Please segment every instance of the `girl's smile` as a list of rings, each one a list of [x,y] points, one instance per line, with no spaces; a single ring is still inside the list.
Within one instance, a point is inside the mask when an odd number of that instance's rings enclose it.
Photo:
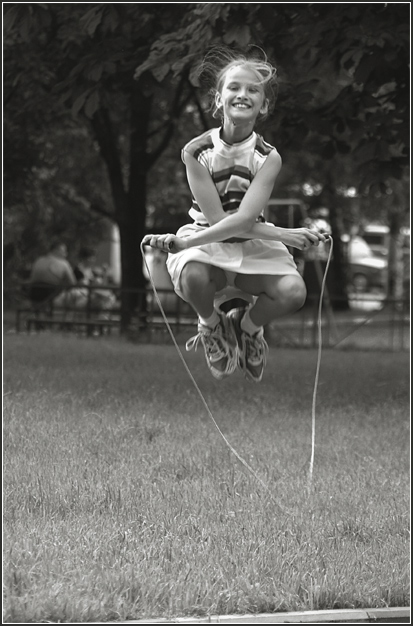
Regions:
[[[244,115],[240,120],[248,117],[253,124],[265,103],[264,91],[255,72],[248,68],[238,66],[231,69],[227,74],[223,83],[221,93],[217,95],[217,101],[222,107],[225,115],[231,116],[231,112],[248,112],[248,116]]]
[[[265,96],[264,89],[260,82],[260,78],[254,71],[247,67],[240,65],[230,69],[226,75],[221,88],[216,97],[216,103],[218,107],[222,108],[224,120],[224,137],[230,141],[240,141],[251,133],[255,124],[258,115],[267,111],[268,104]],[[234,136],[235,126],[237,130]]]

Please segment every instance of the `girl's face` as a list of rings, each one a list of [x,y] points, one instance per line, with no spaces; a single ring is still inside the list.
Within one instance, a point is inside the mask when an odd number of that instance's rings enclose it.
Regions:
[[[268,106],[263,87],[259,83],[258,77],[254,71],[246,67],[240,66],[236,66],[228,71],[223,82],[221,92],[216,95],[216,105],[223,108],[224,118],[228,118],[235,124],[254,124],[259,113],[263,114],[267,112]]]

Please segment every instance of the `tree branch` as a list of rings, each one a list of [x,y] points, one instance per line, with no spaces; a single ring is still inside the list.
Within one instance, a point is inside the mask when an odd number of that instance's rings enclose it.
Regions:
[[[167,146],[174,132],[176,121],[179,117],[181,111],[192,98],[191,92],[185,99],[181,100],[182,94],[186,85],[188,82],[188,69],[182,75],[174,96],[170,109],[169,120],[166,124],[166,130],[164,135],[157,147],[152,153],[148,155],[147,162],[147,170],[149,170],[160,156]]]
[[[195,87],[190,83],[191,92],[197,108],[203,126],[206,132],[208,129],[209,131],[210,125],[198,97],[198,93]]]
[[[126,194],[123,181],[121,161],[117,145],[114,136],[113,127],[107,109],[99,108],[91,120],[91,124],[97,141],[99,145],[102,157],[106,164],[110,181],[114,203],[115,215],[111,217],[119,222],[123,217],[125,211],[126,199]]]

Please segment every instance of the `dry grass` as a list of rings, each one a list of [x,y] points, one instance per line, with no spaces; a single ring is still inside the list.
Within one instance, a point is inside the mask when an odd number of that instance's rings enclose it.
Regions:
[[[260,385],[247,384],[239,374],[219,383],[210,378],[202,354],[188,354],[187,360],[228,440],[268,484],[276,500],[292,512],[283,515],[253,477],[244,470],[218,436],[171,346],[135,345],[117,340],[91,340],[45,333],[40,335],[5,335],[4,358],[4,622],[84,622],[214,614],[409,605],[409,356],[405,353],[324,352],[321,367],[313,491],[308,494],[307,476],[311,442],[311,403],[316,357],[315,351],[272,350],[266,376]]]

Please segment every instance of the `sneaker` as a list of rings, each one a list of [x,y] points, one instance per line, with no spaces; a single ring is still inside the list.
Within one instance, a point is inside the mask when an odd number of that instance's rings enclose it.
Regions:
[[[237,367],[237,341],[232,327],[229,323],[225,314],[219,312],[220,320],[216,327],[212,329],[200,323],[198,325],[198,334],[186,341],[186,350],[198,349],[197,348],[200,341],[204,347],[206,360],[211,373],[216,379],[220,380],[234,372]]]
[[[268,350],[268,345],[264,338],[264,328],[253,335],[251,335],[242,330],[240,324],[245,312],[245,308],[237,308],[231,310],[228,314],[228,319],[232,325],[237,339],[238,347],[238,365],[248,379],[259,383],[262,379],[266,362]]]

